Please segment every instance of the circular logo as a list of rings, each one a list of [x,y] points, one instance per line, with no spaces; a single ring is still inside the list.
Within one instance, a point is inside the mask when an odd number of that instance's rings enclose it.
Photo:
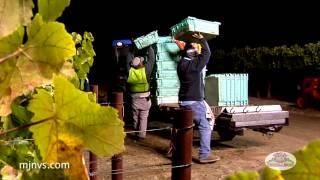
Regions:
[[[274,152],[268,155],[265,160],[265,164],[272,169],[279,170],[286,170],[290,169],[296,165],[296,159],[294,155],[290,153],[281,151],[277,152]]]

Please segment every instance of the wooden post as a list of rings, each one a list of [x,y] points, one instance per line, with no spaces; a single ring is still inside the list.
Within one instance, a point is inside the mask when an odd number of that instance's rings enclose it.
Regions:
[[[122,172],[123,170],[122,154],[117,154],[112,157],[112,180],[122,180],[123,178]],[[123,120],[123,93],[121,92],[113,92],[112,94],[111,105],[118,110],[118,114],[120,119]]]
[[[98,164],[97,160],[98,160],[97,156],[95,155],[91,152],[89,152],[89,168],[90,180],[95,180],[99,179],[97,177]],[[95,93],[96,95],[96,102],[98,102],[98,85],[91,85],[90,87],[91,91]]]
[[[174,180],[191,180],[191,172],[192,154],[192,150],[193,128],[193,114],[191,110],[178,110],[177,117],[174,123],[174,127],[176,130],[175,138],[174,143],[174,147],[172,158],[172,175],[171,179]]]

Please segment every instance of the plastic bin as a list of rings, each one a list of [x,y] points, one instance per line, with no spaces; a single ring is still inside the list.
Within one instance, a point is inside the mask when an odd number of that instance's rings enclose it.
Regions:
[[[172,43],[173,42],[169,43],[157,43],[155,46],[157,47],[155,48],[157,53],[161,53],[166,52],[172,54],[179,55],[177,54],[181,51],[180,50],[176,43]]]
[[[214,38],[219,35],[219,27],[221,24],[220,22],[203,20],[190,16],[183,20],[179,23],[171,27],[171,32],[175,39],[184,41],[189,42],[196,41],[191,35],[195,32],[199,32],[203,34],[204,37],[208,40]]]
[[[160,89],[158,88],[156,92],[156,95],[159,96],[178,96],[179,91],[179,87],[175,87],[177,88],[160,88]]]
[[[159,52],[161,53],[157,53],[156,56],[156,61],[179,61],[180,58],[178,54],[174,53],[166,52]]]
[[[159,89],[162,88],[179,88],[180,84],[179,79],[175,78],[169,79],[162,79],[160,78],[156,80],[157,84],[157,86]]]
[[[157,61],[156,64],[158,70],[172,70],[176,71],[177,67],[177,62],[173,61]]]
[[[139,37],[133,41],[138,49],[142,49],[158,42],[159,38],[157,31],[154,31],[146,35]]]
[[[212,74],[214,75],[207,76],[205,80],[205,94],[206,100],[210,106],[239,106],[248,105],[248,74]]]
[[[178,79],[177,71],[175,70],[157,70],[156,74],[156,78],[166,78],[164,79],[169,78],[174,79]]]
[[[172,36],[159,36],[159,39],[157,43],[173,43],[176,41],[174,41]]]
[[[156,105],[167,104],[178,103],[178,96],[158,96],[153,98],[154,103],[158,104]]]

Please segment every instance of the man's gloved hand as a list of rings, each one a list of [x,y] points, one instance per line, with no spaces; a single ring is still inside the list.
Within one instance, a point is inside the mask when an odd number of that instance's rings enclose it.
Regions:
[[[199,33],[195,33],[191,36],[197,39],[203,39],[204,37],[200,32]]]

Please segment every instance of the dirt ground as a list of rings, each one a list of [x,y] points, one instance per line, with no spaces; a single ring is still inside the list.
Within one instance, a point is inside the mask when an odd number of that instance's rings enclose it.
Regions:
[[[315,139],[320,138],[320,111],[318,110],[309,108],[304,110],[296,109],[291,103],[274,100],[266,100],[254,98],[250,98],[250,104],[280,104],[284,109],[289,111],[289,126],[285,126],[279,133],[275,133],[272,137],[264,135],[262,133],[249,130],[245,130],[244,136],[237,136],[231,141],[219,142],[218,135],[214,132],[212,143],[212,148],[214,153],[222,158],[216,163],[204,165],[195,163],[192,166],[192,180],[215,180],[222,179],[226,176],[238,171],[245,170],[258,170],[264,167],[264,161],[266,156],[272,152],[279,151],[293,152],[301,148],[310,141]],[[129,134],[126,139],[126,150],[123,156],[124,172],[123,179],[132,180],[162,180],[171,179],[171,161],[165,155],[169,146],[170,130],[164,130],[160,132],[149,132],[145,141],[141,142],[137,142],[131,139]],[[110,173],[111,169],[111,163],[109,158],[99,159],[99,168],[97,172],[99,179],[111,179]],[[150,121],[147,129],[161,128],[173,125],[159,121]],[[193,156],[197,156],[198,144],[199,139],[195,133],[194,137]]]

